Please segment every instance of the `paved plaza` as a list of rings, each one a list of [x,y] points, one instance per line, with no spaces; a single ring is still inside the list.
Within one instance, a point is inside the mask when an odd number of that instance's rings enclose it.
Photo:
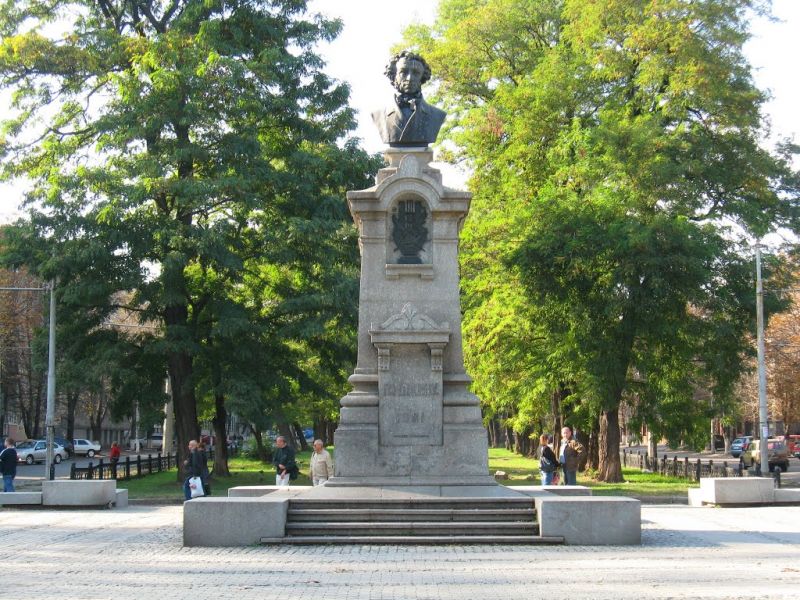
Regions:
[[[642,506],[643,540],[642,547],[452,546],[255,547],[224,549],[182,548],[182,506],[134,507],[118,510],[76,510],[68,511],[0,509],[0,592],[5,600],[43,598],[116,600],[225,598],[244,599],[446,599],[475,600],[547,598],[797,598],[800,592],[800,507],[702,508],[675,506]]]

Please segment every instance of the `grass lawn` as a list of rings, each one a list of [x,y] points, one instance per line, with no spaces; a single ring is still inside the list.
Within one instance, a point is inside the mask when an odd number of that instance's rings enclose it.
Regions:
[[[640,496],[685,495],[689,487],[697,487],[697,485],[687,480],[654,474],[647,474],[633,468],[623,468],[623,474],[625,482],[613,484],[599,482],[594,480],[587,473],[578,473],[578,484],[593,487],[593,495],[629,495]],[[489,450],[489,467],[492,474],[499,470],[504,471],[509,474],[509,480],[501,482],[507,485],[511,486],[520,485],[536,485],[540,484],[537,460],[519,455],[505,449],[493,448]],[[530,475],[534,475],[533,482],[525,478]]]
[[[625,483],[607,484],[594,481],[585,473],[578,473],[578,484],[592,487],[594,495],[625,495],[640,496],[685,495],[688,488],[697,486],[686,480],[654,474],[646,474],[632,468],[623,468]],[[245,485],[272,485],[275,481],[275,472],[271,464],[264,464],[254,458],[232,458],[229,463],[231,477],[213,477],[211,482],[213,495],[226,497],[228,488]],[[489,471],[493,474],[497,471],[506,471],[510,479],[501,483],[511,485],[539,485],[538,461],[503,449],[489,449]],[[176,470],[172,470],[126,481],[119,481],[119,487],[128,489],[130,499],[169,498],[182,499],[182,484],[176,480]],[[310,455],[309,451],[296,454],[302,471],[293,485],[311,485],[307,474]],[[329,452],[333,455],[333,447],[328,447]],[[526,479],[533,474],[533,479]]]
[[[237,486],[256,485],[275,485],[275,471],[272,465],[263,463],[255,459],[239,457],[229,460],[229,469],[232,474],[228,477],[211,477],[212,494],[216,496],[226,496],[228,488]],[[176,468],[168,471],[145,476],[141,478],[121,481],[117,484],[119,488],[128,488],[130,499],[157,498],[174,498],[183,499],[182,481],[177,481]],[[307,475],[310,455],[310,451],[297,453],[297,458],[301,471],[299,478],[291,483],[294,485],[312,485]],[[328,448],[329,452],[333,455],[333,448]]]

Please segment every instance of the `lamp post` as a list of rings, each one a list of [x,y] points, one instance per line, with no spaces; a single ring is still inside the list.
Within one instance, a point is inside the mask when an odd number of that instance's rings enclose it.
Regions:
[[[768,442],[769,432],[766,393],[766,375],[764,329],[763,298],[763,287],[761,273],[761,243],[756,243],[756,299],[757,321],[757,349],[758,371],[759,408],[760,438],[760,447],[759,475],[768,470]]]

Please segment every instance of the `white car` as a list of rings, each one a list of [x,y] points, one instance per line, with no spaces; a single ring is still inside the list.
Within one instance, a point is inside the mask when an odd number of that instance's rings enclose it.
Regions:
[[[29,440],[17,444],[16,447],[18,462],[23,462],[32,466],[35,462],[44,462],[46,458],[46,440]],[[68,454],[64,447],[58,444],[54,444],[54,451],[53,460],[55,464],[59,464],[63,460],[68,458]]]
[[[94,457],[96,453],[100,452],[101,448],[101,445],[86,439],[73,439],[74,451],[76,455],[85,455],[90,458]]]

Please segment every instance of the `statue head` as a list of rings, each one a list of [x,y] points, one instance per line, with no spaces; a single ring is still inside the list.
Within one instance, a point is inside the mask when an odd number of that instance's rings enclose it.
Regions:
[[[385,69],[385,74],[390,80],[397,91],[403,94],[416,95],[420,93],[422,84],[428,81],[431,77],[431,71],[430,67],[421,55],[411,51],[405,50],[393,56]]]

